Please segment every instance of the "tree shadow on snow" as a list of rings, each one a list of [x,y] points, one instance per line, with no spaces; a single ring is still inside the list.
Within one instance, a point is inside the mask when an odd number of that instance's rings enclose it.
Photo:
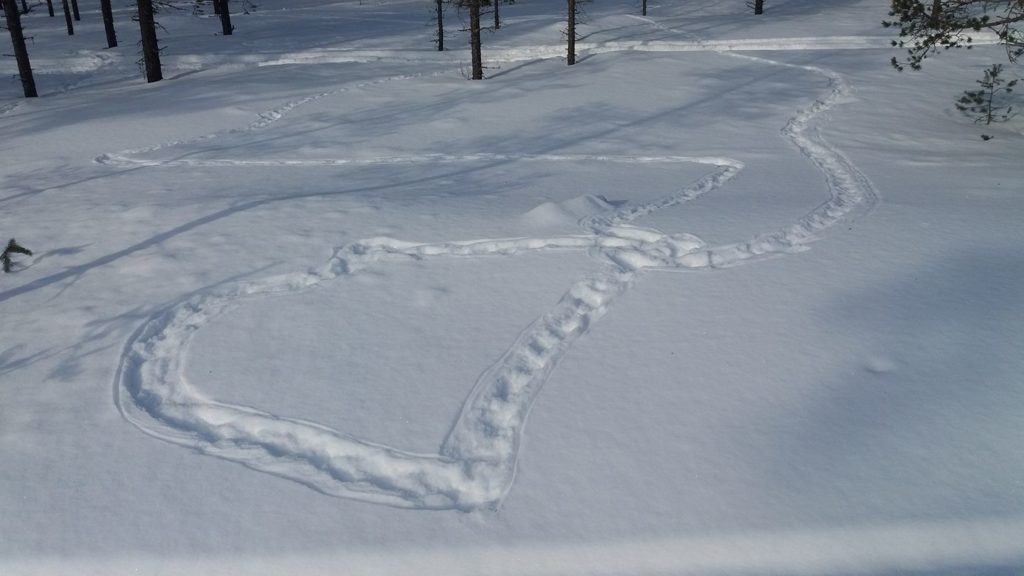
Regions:
[[[792,508],[817,517],[835,515],[841,523],[888,526],[921,521],[949,526],[998,518],[1024,519],[1024,502],[1020,497],[1020,478],[1024,477],[1024,453],[1018,440],[1024,432],[1024,389],[1021,376],[1024,370],[1024,260],[1016,248],[985,249],[979,245],[929,262],[915,262],[902,268],[902,275],[856,291],[841,292],[833,308],[820,311],[836,349],[827,351],[840,373],[806,394],[789,422],[763,425],[775,445],[763,462],[765,490],[787,500]],[[1005,565],[1005,558],[986,557],[986,550],[979,550],[977,560],[965,559],[963,568],[922,571],[892,571],[883,574],[1008,576],[1024,574],[1024,564]]]

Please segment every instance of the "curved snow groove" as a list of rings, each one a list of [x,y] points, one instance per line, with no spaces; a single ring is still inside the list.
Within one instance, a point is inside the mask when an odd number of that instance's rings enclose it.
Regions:
[[[328,494],[402,507],[469,510],[497,503],[512,484],[519,439],[531,402],[563,354],[580,335],[606,311],[608,301],[624,290],[631,275],[605,274],[577,282],[553,310],[528,328],[499,362],[481,376],[439,455],[415,454],[357,439],[314,423],[285,418],[246,407],[216,402],[206,398],[183,377],[181,358],[193,333],[245,297],[311,286],[326,278],[313,275],[297,278],[284,278],[220,295],[205,297],[178,307],[151,321],[138,333],[121,366],[118,400],[125,418],[152,436],[309,485]]]
[[[146,159],[139,156],[177,146],[206,142],[228,134],[237,134],[265,129],[278,121],[294,109],[323,98],[347,92],[351,88],[344,87],[323,92],[288,101],[275,108],[259,113],[257,118],[244,128],[211,133],[178,141],[166,142],[143,148],[103,154],[95,158],[94,162],[105,165],[120,167],[161,166],[184,164],[185,165],[202,165],[201,161],[191,162],[185,159],[180,159],[168,161],[156,159]],[[357,89],[403,79],[409,79],[422,76],[418,74],[393,76],[382,78],[369,82],[364,82],[354,85]],[[240,162],[227,161],[220,163],[211,160],[209,166],[241,165]],[[277,165],[287,165],[287,163],[278,163]]]
[[[244,128],[212,133],[183,140],[162,143],[152,146],[113,153],[107,153],[96,157],[94,161],[100,164],[120,167],[163,166],[176,163],[175,161],[147,160],[139,156],[171,147],[204,142],[229,134],[241,133],[263,129],[279,120],[290,111],[298,107],[325,97],[343,92],[348,89],[343,88],[337,90],[324,92],[287,102],[273,109],[259,113],[257,119]]]
[[[184,302],[151,319],[128,341],[118,375],[116,400],[124,417],[149,435],[269,473],[295,480],[328,494],[401,507],[468,510],[497,504],[508,490],[514,477],[519,441],[532,402],[566,350],[604,314],[614,297],[625,291],[639,268],[675,266],[679,257],[702,246],[700,239],[687,234],[668,235],[652,230],[622,225],[606,227],[593,233],[560,237],[495,239],[428,244],[405,242],[388,238],[367,239],[338,248],[322,270],[269,278]],[[444,257],[508,255],[529,251],[587,249],[615,264],[611,269],[575,283],[553,309],[522,332],[504,356],[480,376],[438,455],[414,454],[355,438],[314,423],[281,417],[247,407],[217,402],[204,396],[183,374],[183,360],[193,333],[241,301],[272,294],[300,292],[328,280],[390,261]],[[672,203],[684,201],[722,183],[739,169],[733,166],[723,166],[679,193]]]
[[[684,257],[682,265],[692,267],[726,267],[748,259],[781,253],[800,251],[804,245],[817,239],[818,233],[832,226],[855,210],[870,211],[878,201],[877,193],[868,178],[837,150],[828,144],[816,130],[807,135],[811,121],[849,96],[850,88],[844,78],[835,72],[819,67],[790,64],[753,56],[725,53],[729,56],[785,67],[809,71],[825,76],[829,82],[829,92],[825,97],[816,101],[808,108],[800,111],[782,128],[782,134],[788,139],[823,172],[830,194],[830,198],[790,226],[738,243],[713,247]]]
[[[814,37],[718,40],[644,41],[621,41],[598,43],[577,43],[578,52],[605,53],[625,51],[655,51],[674,52],[697,51],[747,51],[888,48],[891,42],[889,38],[868,36]],[[258,119],[245,128],[209,134],[185,140],[159,144],[151,147],[104,154],[94,159],[96,163],[122,167],[179,165],[201,166],[282,166],[351,165],[360,163],[350,159],[270,160],[198,160],[178,159],[170,161],[148,160],[139,156],[170,147],[207,141],[224,134],[238,133],[266,128],[292,110],[322,98],[346,92],[349,88],[339,88],[288,102],[272,110],[261,113]],[[285,55],[263,62],[250,62],[259,66],[374,62],[389,61],[450,64],[451,58],[438,58],[434,52],[373,50],[369,51],[337,50],[313,50]],[[499,62],[513,62],[564,57],[564,46],[532,46],[508,49],[498,48],[488,51],[488,59]],[[389,77],[359,84],[357,88],[403,79],[415,78],[421,75]],[[980,33],[972,38],[975,45],[999,42],[997,36]],[[661,25],[647,18],[629,16],[660,29],[681,34],[683,32]],[[366,159],[367,164],[375,162]]]
[[[856,210],[871,206],[876,198],[869,180],[810,127],[812,121],[847,95],[849,88],[838,74],[819,68],[761,60],[776,65],[799,68],[824,75],[830,81],[827,95],[794,116],[781,132],[823,172],[831,198],[789,226],[742,243],[707,247],[699,238],[632,226],[630,222],[663,208],[693,199],[720,187],[743,168],[742,163],[726,158],[644,157],[615,159],[626,162],[700,162],[714,167],[711,173],[673,195],[583,219],[583,234],[549,238],[489,239],[426,244],[377,237],[339,247],[321,270],[251,282],[175,305],[141,327],[126,345],[117,377],[116,401],[124,417],[149,435],[308,485],[327,494],[407,508],[472,510],[499,504],[514,480],[520,438],[530,409],[546,380],[573,343],[607,312],[616,297],[627,290],[643,269],[708,269],[741,263],[761,256],[795,251]],[[479,376],[438,454],[416,454],[355,438],[324,426],[208,399],[184,377],[183,366],[191,335],[229,308],[247,300],[273,294],[298,293],[326,281],[389,262],[431,258],[506,256],[533,250],[587,250],[606,265],[603,271],[577,281],[551,310],[521,332],[504,355]],[[514,157],[482,154],[467,156],[426,156],[371,160],[375,162],[466,161]],[[524,155],[515,159],[550,161],[592,159],[600,157]]]
[[[221,159],[179,158],[165,161],[134,158],[129,155],[143,152],[139,151],[129,153],[105,154],[97,158],[98,162],[110,165],[217,167],[277,166],[287,167],[310,166],[365,166],[388,165],[444,164],[474,162],[534,161],[547,162],[582,161],[598,161],[608,163],[637,164],[663,164],[693,162],[702,163],[740,164],[736,160],[678,156],[617,156],[582,154],[515,154],[477,153],[460,155],[433,153],[398,156],[365,158],[247,159]],[[149,152],[176,144],[165,144],[145,150]]]
[[[234,134],[267,128],[291,111],[308,103],[346,92],[350,88],[343,87],[290,101],[271,110],[260,113],[257,119],[244,128],[218,132],[184,140],[163,143],[150,147],[103,154],[93,160],[100,164],[122,167],[182,165],[219,167],[228,166],[328,166],[470,160],[488,155],[455,156],[433,155],[357,160],[348,158],[248,160],[244,159],[194,159],[180,158],[171,160],[147,159],[140,156],[171,147],[208,141],[226,134]],[[576,43],[579,53],[607,53],[629,51],[673,52],[710,51],[735,55],[731,51],[809,50],[830,49],[873,49],[890,47],[891,40],[885,37],[863,36],[845,36],[722,40],[638,41],[618,41],[598,43]],[[387,61],[450,64],[451,58],[438,58],[435,52],[384,50],[357,51],[351,50],[313,50],[286,55],[264,62],[250,62],[259,66],[374,62]],[[564,46],[530,46],[513,48],[497,48],[488,51],[488,59],[498,62],[514,62],[564,57]],[[397,80],[416,78],[424,74],[392,76],[358,84],[356,89]],[[980,33],[972,38],[975,45],[997,43],[996,35]],[[666,31],[679,34],[683,32],[657,23],[650,19],[631,15],[630,17]],[[831,75],[822,69],[784,64],[776,61],[760,59],[772,64],[810,70]]]

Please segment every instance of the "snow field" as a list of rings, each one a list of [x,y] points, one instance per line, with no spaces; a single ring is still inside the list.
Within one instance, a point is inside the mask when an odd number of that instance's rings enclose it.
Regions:
[[[829,79],[830,93],[795,115],[781,132],[824,173],[831,199],[787,228],[743,243],[704,249],[703,242],[693,235],[670,235],[625,224],[643,216],[718,189],[744,167],[738,160],[676,157],[584,158],[620,162],[696,162],[719,166],[716,171],[668,197],[586,218],[581,223],[591,236],[458,241],[439,244],[420,244],[383,238],[360,241],[339,248],[324,272],[271,278],[185,303],[153,320],[133,338],[118,377],[118,408],[132,423],[153,436],[307,484],[325,493],[400,506],[468,509],[497,505],[513,482],[521,437],[531,405],[560,359],[575,341],[606,313],[613,298],[627,289],[637,271],[652,268],[707,268],[729,266],[760,255],[794,251],[861,205],[872,205],[876,196],[866,178],[824,141],[805,134],[810,121],[839,102],[848,90],[839,75],[818,68],[804,67]],[[520,251],[585,248],[614,265],[611,271],[575,283],[553,310],[525,329],[501,359],[479,377],[438,456],[422,456],[355,438],[321,426],[204,398],[181,374],[181,363],[192,334],[237,298],[304,290],[339,276],[357,273],[387,257],[403,256],[417,259],[450,256],[514,255]],[[462,158],[443,156],[366,159],[363,163],[449,162],[511,159],[482,153]],[[294,101],[261,117],[249,130],[264,129],[292,109],[327,95],[322,94]],[[128,165],[132,155],[158,148],[98,157],[99,163]],[[571,156],[517,156],[550,162],[580,160]],[[769,65],[781,65],[771,60],[757,59]],[[204,165],[222,165],[215,158]],[[245,165],[231,160],[227,165]]]
[[[1019,241],[1014,124],[996,128],[1005,148],[979,147],[973,128],[943,108],[992,49],[942,59],[914,81],[888,70],[877,0],[778,1],[769,19],[745,20],[729,2],[657,3],[646,21],[610,5],[593,8],[578,67],[563,67],[553,2],[518,2],[486,48],[487,82],[464,82],[462,47],[441,55],[421,48],[431,32],[409,2],[306,2],[269,6],[242,21],[234,45],[192,26],[168,43],[169,82],[143,87],[125,54],[92,55],[64,43],[39,42],[50,98],[4,103],[4,225],[36,252],[0,288],[8,329],[0,346],[0,531],[0,572],[19,574],[245,573],[448,574],[995,574],[1021,566],[1019,411]],[[281,24],[309,32],[282,37]]]

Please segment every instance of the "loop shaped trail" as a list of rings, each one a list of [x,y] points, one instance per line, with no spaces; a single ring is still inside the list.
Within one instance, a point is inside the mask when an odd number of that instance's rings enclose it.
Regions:
[[[362,160],[326,159],[322,163],[376,163],[469,162],[496,158],[556,162],[598,158],[622,162],[698,163],[710,167],[707,175],[668,196],[620,207],[583,219],[579,235],[462,240],[437,243],[417,243],[382,237],[360,240],[337,248],[322,269],[247,282],[182,302],[148,320],[127,342],[116,378],[116,403],[125,418],[148,435],[299,482],[327,494],[406,508],[470,510],[497,506],[514,482],[520,442],[531,406],[561,359],[612,307],[616,298],[625,292],[647,271],[728,267],[767,256],[799,251],[855,212],[870,209],[878,199],[870,181],[812,127],[814,121],[848,95],[849,87],[841,76],[823,68],[794,65],[756,57],[765,64],[800,68],[828,78],[828,89],[813,104],[797,112],[780,132],[823,173],[829,197],[784,228],[764,232],[731,244],[709,245],[691,234],[670,234],[633,224],[654,212],[715,192],[745,167],[731,158],[657,157],[605,157],[542,155],[430,155]],[[183,371],[188,345],[197,331],[233,306],[272,294],[295,294],[338,277],[358,274],[369,268],[396,265],[413,260],[472,257],[508,257],[537,250],[587,251],[602,264],[599,271],[576,281],[552,308],[513,338],[509,347],[474,383],[451,430],[436,454],[418,454],[358,438],[322,425],[211,399],[202,393],[202,383],[189,382]],[[262,128],[318,95],[293,102],[263,117],[249,129]],[[131,152],[101,156],[101,162],[120,165],[151,162],[134,159]],[[234,161],[204,160],[205,165],[239,165]],[[182,159],[154,164],[189,163]]]

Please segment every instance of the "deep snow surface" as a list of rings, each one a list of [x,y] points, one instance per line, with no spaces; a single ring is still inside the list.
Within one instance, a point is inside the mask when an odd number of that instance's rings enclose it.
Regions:
[[[446,53],[432,51],[429,1],[263,1],[255,12],[235,14],[236,35],[221,38],[216,21],[184,12],[161,15],[166,81],[148,85],[139,80],[129,9],[117,12],[122,48],[104,51],[99,14],[87,8],[74,38],[38,8],[24,18],[42,98],[23,101],[16,77],[0,87],[0,232],[36,251],[0,280],[0,572],[7,574],[844,574],[1012,574],[1024,567],[1024,456],[1021,452],[1024,354],[1021,121],[981,128],[952,109],[952,101],[1002,52],[994,45],[943,55],[914,75],[890,69],[884,0],[776,0],[756,19],[741,0],[651,3],[646,19],[630,1],[588,4],[577,66],[565,67],[560,2],[523,0],[504,8],[502,29],[485,35],[486,82],[467,82],[462,15],[450,12]]]

